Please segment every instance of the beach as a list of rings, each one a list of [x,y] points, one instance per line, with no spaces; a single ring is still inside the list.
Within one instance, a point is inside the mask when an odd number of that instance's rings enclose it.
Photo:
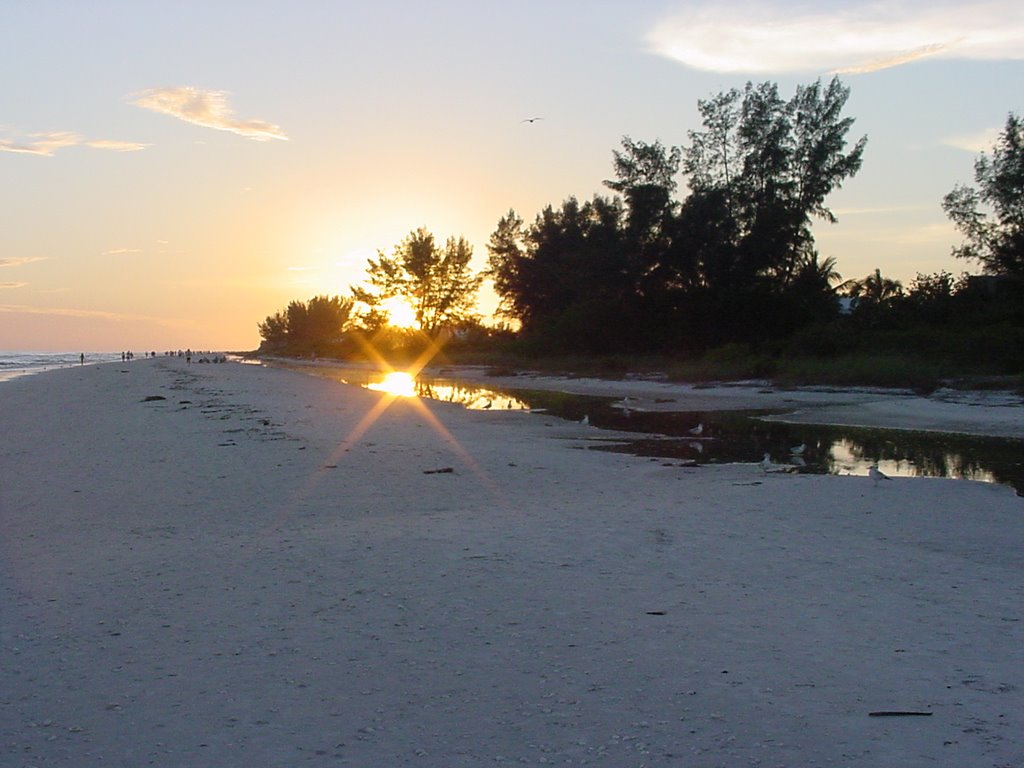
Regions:
[[[693,467],[594,450],[589,428],[536,413],[467,410],[454,405],[392,396],[281,369],[158,358],[50,371],[2,383],[0,402],[0,766],[453,766],[512,765],[681,766],[1024,766],[1024,502],[1005,486],[959,480],[766,473],[756,463]],[[830,393],[827,418],[945,420],[977,433],[1018,436],[1022,408],[950,397],[929,409],[909,397],[886,409],[877,395]],[[731,388],[727,392],[674,386],[675,407],[742,402],[802,396]],[[601,392],[630,393],[606,381]]]

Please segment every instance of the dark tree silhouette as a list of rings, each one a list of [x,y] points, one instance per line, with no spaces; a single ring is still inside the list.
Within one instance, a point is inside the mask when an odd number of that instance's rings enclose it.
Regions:
[[[622,149],[613,151],[615,179],[604,181],[624,202],[597,197],[582,206],[572,197],[557,211],[549,205],[528,229],[514,211],[501,220],[489,243],[491,273],[505,312],[520,321],[527,334],[540,334],[563,347],[578,343],[588,350],[698,347],[736,340],[756,340],[785,335],[807,323],[836,315],[834,260],[819,260],[811,231],[812,219],[836,220],[824,203],[828,194],[859,169],[866,139],[861,139],[847,152],[847,136],[853,121],[840,115],[849,93],[836,78],[826,87],[819,82],[798,88],[792,100],[784,100],[773,83],[751,84],[699,103],[704,129],[689,132],[690,146],[682,149],[623,138]],[[680,163],[687,177],[690,195],[681,203],[674,199]]]
[[[373,326],[380,323],[385,313],[383,306],[388,299],[399,297],[408,301],[415,311],[418,324],[424,332],[433,333],[442,328],[456,326],[471,319],[482,277],[473,273],[470,267],[472,248],[464,238],[448,238],[444,249],[437,247],[433,234],[420,227],[398,245],[390,258],[379,251],[377,260],[369,259],[367,271],[368,288],[353,286],[351,290],[355,300],[364,304],[369,309],[363,316],[364,324]]]
[[[943,200],[944,211],[966,238],[966,242],[952,250],[955,256],[980,262],[985,272],[1024,280],[1024,123],[1015,113],[1010,113],[1005,126],[992,148],[991,155],[982,153],[975,163],[976,188],[958,184]]]
[[[257,326],[266,346],[283,351],[298,353],[321,352],[338,342],[348,323],[354,303],[349,299],[336,296],[315,296],[307,302],[291,301],[284,312],[276,312]]]
[[[705,130],[689,132],[690,145],[684,152],[684,167],[696,203],[684,211],[688,215],[729,217],[729,224],[714,227],[720,240],[710,251],[725,264],[709,266],[705,280],[711,285],[722,278],[728,291],[738,284],[750,287],[766,281],[772,289],[787,286],[813,249],[812,218],[834,222],[836,218],[825,205],[826,196],[859,170],[866,141],[863,137],[846,153],[847,136],[854,120],[840,116],[850,91],[834,78],[826,88],[820,82],[798,87],[794,98],[784,102],[775,83],[748,84],[742,93],[735,89],[699,103]],[[696,224],[706,230],[707,224]]]

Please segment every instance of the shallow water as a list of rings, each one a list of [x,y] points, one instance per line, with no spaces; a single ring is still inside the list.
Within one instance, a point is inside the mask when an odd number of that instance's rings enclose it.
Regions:
[[[85,354],[85,364],[90,365],[95,363],[112,362],[120,359],[120,353],[104,352],[66,352],[62,353],[42,352],[0,352],[0,382],[27,375],[57,368],[77,366],[81,364],[80,354]]]
[[[944,477],[1007,484],[1024,497],[1024,441],[947,433],[785,423],[761,418],[786,411],[644,411],[616,399],[538,390],[497,388],[446,377],[395,378],[393,389],[381,372],[323,367],[296,366],[297,370],[349,384],[460,404],[467,408],[513,413],[528,411],[533,415],[579,422],[585,417],[593,431],[591,449],[623,452],[679,464],[758,463],[767,452],[772,462],[771,471],[831,474],[867,475],[868,467],[876,463],[883,473],[893,477],[910,476]],[[700,425],[700,435],[691,433]]]

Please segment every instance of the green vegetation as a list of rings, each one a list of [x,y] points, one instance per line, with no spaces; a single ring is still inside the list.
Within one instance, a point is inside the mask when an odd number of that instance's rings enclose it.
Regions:
[[[977,188],[958,186],[941,201],[947,214],[967,239],[953,254],[982,264],[982,275],[920,274],[907,286],[884,276],[880,267],[864,278],[842,281],[833,258],[820,258],[811,231],[812,220],[836,221],[825,199],[860,169],[866,139],[846,140],[854,121],[842,115],[849,92],[838,80],[798,87],[794,96],[784,100],[773,83],[749,84],[698,103],[703,129],[689,132],[687,146],[675,147],[625,137],[613,156],[614,178],[604,183],[616,195],[546,206],[529,224],[513,209],[502,216],[488,242],[488,270],[478,275],[470,270],[472,247],[462,238],[449,238],[442,249],[427,229],[416,229],[388,255],[368,260],[366,287],[352,286],[352,298],[322,297],[292,304],[259,324],[263,351],[407,362],[466,363],[611,376],[656,370],[687,381],[766,379],[782,384],[908,386],[925,392],[951,380],[1020,387],[1024,368],[1024,124],[1012,113],[990,156],[983,154],[974,166]],[[507,326],[487,327],[473,311],[482,279],[492,279]],[[687,197],[675,200],[680,172],[686,177]]]

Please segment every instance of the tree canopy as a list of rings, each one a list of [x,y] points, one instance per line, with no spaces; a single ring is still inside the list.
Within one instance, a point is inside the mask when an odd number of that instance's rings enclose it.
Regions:
[[[615,178],[604,183],[623,198],[596,197],[583,204],[570,197],[558,210],[548,205],[528,227],[514,210],[502,218],[489,243],[489,268],[505,312],[520,321],[525,332],[585,345],[588,349],[697,346],[787,332],[815,318],[837,311],[832,284],[837,278],[832,259],[821,261],[813,246],[812,220],[836,221],[825,198],[860,169],[866,138],[846,147],[853,119],[841,116],[850,91],[837,80],[798,87],[792,99],[784,100],[773,83],[751,84],[699,102],[703,129],[689,132],[689,146],[681,148],[623,138],[622,149],[613,152]],[[681,202],[674,199],[680,165],[688,183],[689,195]]]
[[[353,298],[367,307],[362,316],[363,324],[373,329],[387,323],[387,302],[396,298],[407,301],[414,311],[419,328],[429,334],[442,328],[455,326],[472,318],[477,294],[482,278],[471,271],[472,246],[463,238],[449,237],[443,249],[437,246],[433,235],[423,227],[411,232],[395,249],[390,257],[378,251],[378,259],[368,259],[367,278],[368,287],[351,286]]]
[[[980,262],[985,272],[1024,280],[1024,121],[1011,112],[990,154],[982,153],[976,160],[974,168],[977,188],[958,184],[943,200],[943,209],[967,240],[952,251],[955,256]]]
[[[487,272],[472,273],[472,248],[464,238],[449,237],[442,247],[425,227],[413,231],[388,254],[368,260],[366,284],[352,287],[352,299],[321,297],[291,304],[259,324],[267,346],[303,352],[321,350],[347,328],[370,332],[372,349],[406,352],[421,343],[436,349],[440,330],[476,326],[477,333],[461,333],[459,343],[471,345],[493,336],[473,314],[481,279],[489,277],[499,298],[498,315],[517,322],[519,350],[544,353],[697,352],[724,346],[778,354],[780,349],[836,356],[870,340],[870,351],[929,347],[960,363],[980,362],[997,369],[1016,370],[1024,359],[1021,287],[1024,283],[1024,123],[1012,113],[991,152],[975,161],[975,187],[959,185],[943,199],[944,210],[966,237],[954,254],[981,262],[987,275],[921,274],[906,288],[877,269],[862,279],[842,281],[834,258],[818,254],[812,227],[837,221],[827,197],[860,170],[867,138],[851,139],[853,119],[842,114],[850,91],[836,78],[799,87],[786,99],[774,83],[747,84],[698,102],[702,126],[687,132],[687,144],[679,147],[624,137],[612,157],[613,178],[603,181],[610,194],[546,205],[530,222],[510,208],[489,238]],[[403,331],[393,301],[408,303],[423,334]],[[359,353],[368,340],[359,332],[334,349]]]
[[[277,312],[258,324],[259,333],[266,345],[274,349],[299,353],[320,352],[337,343],[348,324],[353,306],[351,299],[334,296],[315,296],[307,302],[301,301],[291,301],[285,310]]]

